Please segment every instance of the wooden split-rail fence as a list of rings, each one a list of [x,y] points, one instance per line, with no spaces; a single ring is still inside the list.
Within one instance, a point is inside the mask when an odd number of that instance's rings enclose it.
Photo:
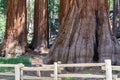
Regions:
[[[15,73],[0,73],[0,75],[9,76],[15,76],[15,80],[62,80],[64,78],[68,78],[66,77],[73,78],[71,77],[76,78],[85,78],[90,79],[88,78],[93,78],[97,79],[98,78],[106,80],[120,80],[117,75],[112,74],[112,70],[120,71],[120,66],[112,66],[111,64],[111,60],[105,60],[105,63],[84,63],[68,64],[61,64],[60,62],[56,62],[52,65],[43,65],[39,67],[40,66],[32,67],[26,67],[22,64],[0,64],[0,67],[13,67],[15,71],[13,72]],[[95,74],[86,74],[72,73],[74,74],[68,73],[62,73],[62,70],[65,70],[63,69],[68,67],[85,67],[83,68],[92,67],[101,67],[101,70],[105,71],[105,74],[99,74],[101,75]],[[25,71],[34,71],[39,72],[37,76],[28,76],[23,74],[24,72]],[[42,77],[40,73],[42,71],[49,71],[54,72],[49,76],[51,77]]]

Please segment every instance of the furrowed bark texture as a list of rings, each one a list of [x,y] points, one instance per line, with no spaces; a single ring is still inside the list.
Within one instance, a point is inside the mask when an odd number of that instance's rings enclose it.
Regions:
[[[66,11],[65,10],[65,15],[62,20],[59,33],[51,49],[50,50],[50,54],[44,59],[45,63],[52,63],[56,61],[62,61],[62,63],[89,63],[93,61],[93,60],[95,61],[104,62],[105,59],[112,59],[112,61],[116,62],[116,59],[119,59],[119,56],[118,55],[120,46],[115,37],[113,35],[112,37],[112,32],[110,27],[109,18],[109,14],[108,1],[106,0],[66,0],[66,3],[62,2],[65,4],[69,4],[64,7]],[[116,54],[118,57],[118,58],[116,58]],[[118,62],[119,64],[119,61]]]
[[[48,44],[47,35],[48,37],[47,33],[48,29],[48,21],[47,6],[47,0],[35,0],[35,4],[34,19],[34,36],[32,42],[30,46],[33,50],[34,49],[35,50],[33,51],[40,52],[44,49],[47,48]]]
[[[50,51],[50,56],[49,54],[50,59],[48,60],[49,62],[58,61],[60,60],[61,61],[64,63],[77,63],[88,62],[92,62],[92,59],[94,55],[94,44],[96,44],[95,37],[96,22],[95,11],[96,6],[97,6],[95,2],[96,2],[95,0],[91,0],[91,2],[90,2],[87,0],[67,0],[67,2],[69,5],[65,7],[67,11],[66,12],[64,18],[60,27],[62,27],[62,30],[60,31],[58,36]]]
[[[7,15],[6,28],[5,37],[3,43],[1,47],[1,55],[3,55],[7,57],[13,56],[20,55],[23,53],[25,53],[25,48],[27,44],[26,33],[26,0],[7,0]]]
[[[50,54],[45,58],[46,60],[45,64],[46,63],[51,63],[55,61],[62,61],[62,63],[89,63],[95,61],[104,62],[105,59],[112,59],[113,62],[116,62],[116,59],[119,59],[119,55],[118,58],[114,58],[118,55],[120,46],[119,44],[114,36],[112,36],[112,32],[110,27],[109,18],[109,14],[108,1],[106,0],[67,0],[68,5],[65,8],[65,16],[63,17],[61,25],[59,30],[60,30],[56,40],[55,41],[51,49],[50,50]]]
[[[66,10],[64,10],[68,8],[64,8],[68,5],[67,2],[69,1],[65,0],[60,0],[60,16],[59,14],[60,22],[61,25],[62,20],[65,15]]]

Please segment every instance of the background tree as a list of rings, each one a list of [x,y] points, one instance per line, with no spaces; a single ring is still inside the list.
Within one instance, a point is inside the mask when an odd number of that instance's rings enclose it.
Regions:
[[[47,39],[48,33],[48,20],[47,5],[47,0],[35,0],[35,4],[34,15],[34,34],[32,42],[30,46],[34,51],[39,52],[45,51],[43,50],[46,49],[48,45],[48,37]]]
[[[68,8],[65,14],[64,18],[60,27],[62,27],[62,28],[61,32],[60,30],[58,36],[50,50],[50,54],[44,59],[45,63],[51,63],[55,61],[62,61],[62,63],[81,63],[86,62],[88,63],[93,61],[93,56],[95,56],[95,61],[104,62],[105,59],[110,59],[114,60],[113,58],[114,54],[120,53],[119,52],[119,45],[116,40],[117,39],[112,36],[112,32],[110,26],[109,15],[109,11],[108,0],[67,0],[68,5],[65,7],[64,7],[65,9]],[[65,2],[64,4],[66,4]]]
[[[6,12],[6,4],[7,0],[0,0],[0,12],[4,14],[5,16]]]
[[[26,0],[7,0],[7,17],[6,26],[5,37],[0,50],[1,51],[1,55],[3,55],[7,57],[18,55],[22,55],[20,54],[25,53],[25,48],[27,44],[26,33]]]
[[[27,29],[28,33],[27,36],[27,40],[30,45],[31,42],[33,37],[34,23],[34,0],[27,0]]]
[[[118,2],[118,12],[117,21],[117,25],[118,29],[117,27],[118,34],[117,32],[117,38],[120,38],[120,0]]]
[[[118,0],[114,0],[114,2],[113,6],[114,4],[113,9],[113,26],[112,31],[113,29],[113,33],[116,37],[118,31],[117,20],[118,15],[117,17],[118,13]]]
[[[6,16],[6,4],[7,0],[0,0],[0,44],[1,44],[4,38],[5,26],[6,22],[5,24]]]
[[[59,12],[60,8],[59,10],[60,4],[60,0],[48,0],[48,11],[49,15],[48,13],[49,17],[48,20],[49,18],[49,46],[50,48],[53,43],[55,39],[58,32],[59,20]]]

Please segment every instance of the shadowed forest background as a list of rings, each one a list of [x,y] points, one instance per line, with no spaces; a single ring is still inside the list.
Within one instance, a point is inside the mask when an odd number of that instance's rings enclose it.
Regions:
[[[103,0],[102,2],[91,0],[91,2],[90,3],[81,0],[81,4],[78,0],[78,5],[75,1],[71,0],[69,1],[61,0],[0,0],[0,56],[3,57],[11,57],[13,58],[17,56],[26,56],[35,58],[38,57],[46,57],[43,59],[45,63],[52,63],[55,61],[62,61],[62,63],[71,63],[92,62],[103,62],[105,58],[112,59],[112,60],[114,64],[118,64],[120,63],[119,59],[120,53],[119,54],[120,48],[119,42],[120,34],[120,0],[108,0],[108,2]],[[95,4],[98,4],[97,8]],[[93,9],[92,11],[90,10]]]

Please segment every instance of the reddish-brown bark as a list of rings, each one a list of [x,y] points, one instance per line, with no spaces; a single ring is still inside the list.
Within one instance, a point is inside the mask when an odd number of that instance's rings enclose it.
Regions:
[[[113,58],[115,55],[115,54],[119,55],[118,53],[120,49],[119,48],[120,46],[117,41],[115,37],[113,37],[112,32],[110,27],[109,18],[109,14],[108,1],[106,0],[66,0],[69,5],[68,5],[64,8],[68,11],[65,12],[65,16],[63,17],[58,36],[50,50],[50,54],[44,59],[45,63],[51,63],[55,61],[62,61],[62,63],[86,63],[86,62],[88,63],[93,61],[93,56],[95,61],[104,62],[105,59],[111,59],[115,61]]]
[[[20,55],[23,53],[25,53],[25,48],[27,44],[26,33],[26,0],[7,0],[7,14],[6,29],[5,36],[1,49],[1,55],[5,55],[7,57],[13,56]]]
[[[62,19],[65,15],[65,9],[67,2],[66,4],[67,0],[60,0],[60,16],[59,14],[60,22],[61,25]]]
[[[47,5],[47,0],[35,0],[35,4],[34,17],[34,36],[32,42],[30,46],[33,50],[34,48],[34,51],[39,52],[45,51],[43,50],[46,49],[48,45],[48,37],[47,39],[48,33],[48,20]]]

